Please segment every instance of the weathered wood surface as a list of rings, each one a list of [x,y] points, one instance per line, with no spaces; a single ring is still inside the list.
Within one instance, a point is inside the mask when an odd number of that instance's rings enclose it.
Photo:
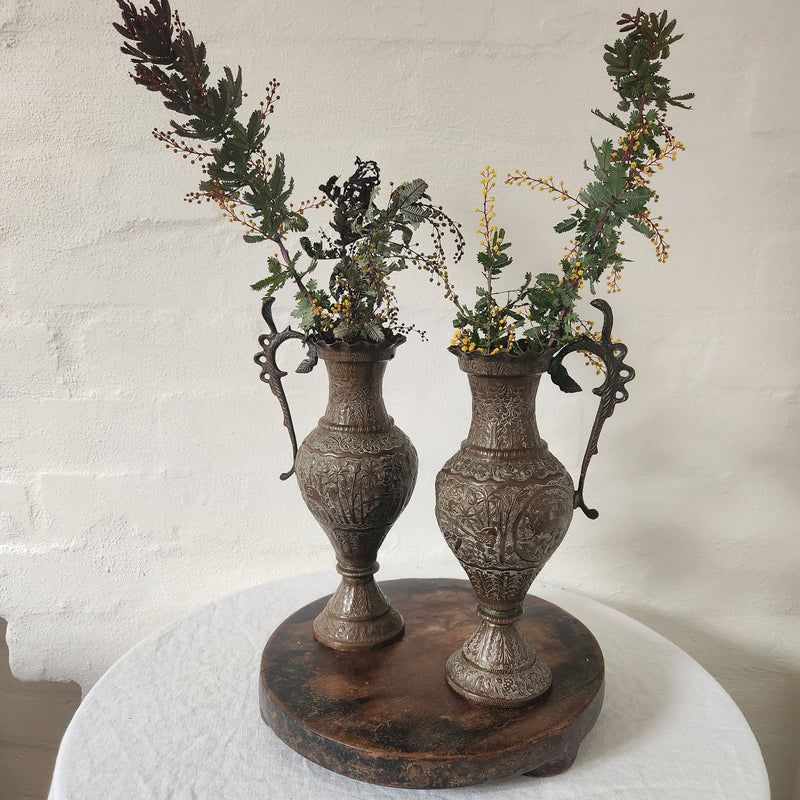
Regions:
[[[601,649],[588,629],[566,611],[535,597],[528,596],[521,625],[539,655],[553,670],[552,688],[532,705],[514,709],[491,708],[470,703],[449,688],[445,678],[445,662],[475,627],[474,594],[468,582],[445,579],[407,579],[383,583],[384,590],[406,621],[405,638],[383,649],[352,653],[334,651],[315,642],[311,623],[328,599],[323,597],[294,613],[277,628],[263,652],[260,681],[261,718],[293,749],[322,766],[361,781],[408,788],[440,788],[471,785],[523,773],[546,775],[563,771],[574,762],[580,743],[597,719],[603,698],[604,668]]]

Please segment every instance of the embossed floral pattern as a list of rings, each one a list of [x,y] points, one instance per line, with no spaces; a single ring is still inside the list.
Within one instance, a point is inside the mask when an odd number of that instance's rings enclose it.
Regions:
[[[329,401],[324,416],[298,449],[295,470],[303,499],[333,545],[342,582],[314,624],[315,635],[324,644],[337,649],[350,650],[380,646],[398,638],[403,633],[403,618],[394,610],[373,579],[379,546],[411,497],[417,475],[417,454],[412,444],[387,413],[382,397],[382,380],[387,360],[392,359],[395,344],[384,346],[317,346],[319,357],[326,363],[329,379]]]
[[[574,489],[570,476],[539,436],[535,416],[535,396],[541,374],[547,365],[542,361],[497,359],[460,356],[460,368],[468,374],[473,401],[470,433],[458,452],[446,462],[436,479],[436,517],[446,541],[466,571],[478,596],[480,625],[447,665],[448,682],[455,690],[475,702],[505,706],[526,704],[550,687],[550,669],[536,658],[534,649],[516,624],[522,613],[522,602],[533,580],[561,542],[572,518]]]

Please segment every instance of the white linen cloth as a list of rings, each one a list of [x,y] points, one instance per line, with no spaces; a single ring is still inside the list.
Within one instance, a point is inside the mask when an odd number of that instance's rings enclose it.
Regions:
[[[258,700],[260,654],[272,630],[293,611],[334,589],[339,578],[331,571],[271,582],[223,598],[155,632],[119,660],[89,692],[71,722],[60,747],[49,800],[382,800],[418,797],[427,800],[494,798],[550,800],[770,800],[768,781],[760,750],[741,712],[719,684],[687,654],[645,626],[609,608],[581,596],[534,583],[533,593],[569,611],[589,627],[600,643],[606,662],[606,696],[598,722],[583,742],[574,765],[563,774],[547,778],[515,777],[494,783],[449,790],[405,790],[368,785],[327,771],[292,751],[261,721]],[[456,565],[381,569],[378,580],[405,577],[465,577]]]

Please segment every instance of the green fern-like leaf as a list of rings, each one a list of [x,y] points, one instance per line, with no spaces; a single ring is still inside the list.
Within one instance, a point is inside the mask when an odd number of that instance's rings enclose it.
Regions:
[[[577,226],[578,222],[578,218],[571,217],[558,223],[554,227],[554,231],[558,233],[563,233],[573,229]]]

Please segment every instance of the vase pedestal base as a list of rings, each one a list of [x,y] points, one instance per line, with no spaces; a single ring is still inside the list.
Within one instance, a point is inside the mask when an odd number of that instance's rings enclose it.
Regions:
[[[486,610],[479,601],[477,610],[481,621],[478,627],[457,652],[453,653],[446,662],[446,680],[454,691],[474,703],[507,708],[531,704],[549,689],[552,681],[552,672],[540,658],[518,625],[523,613],[520,605],[501,611]]]
[[[604,668],[601,649],[589,630],[564,610],[532,596],[526,597],[524,618],[518,623],[552,673],[551,689],[531,704],[520,708],[494,708],[469,702],[448,687],[445,677],[445,661],[467,638],[475,626],[475,596],[469,582],[446,579],[404,579],[380,584],[406,623],[405,637],[390,646],[368,651],[343,652],[324,647],[314,639],[312,623],[329,599],[324,597],[295,612],[276,629],[263,652],[260,679],[260,703],[262,718],[287,745],[314,762],[352,778],[376,784],[409,788],[442,788],[472,785],[520,774],[551,775],[568,768],[576,756],[581,742],[599,716],[603,696]]]
[[[450,656],[447,662],[446,673],[447,682],[451,689],[472,702],[489,706],[510,708],[531,704],[549,689],[552,679],[551,671],[547,665],[538,658],[528,667],[517,672],[507,672],[499,673],[478,667],[464,656],[463,649]]]
[[[393,607],[372,576],[379,570],[377,563],[364,570],[348,569],[337,564],[337,570],[342,576],[342,581],[313,623],[314,636],[321,644],[334,649],[345,651],[355,651],[383,647],[396,641],[404,634],[404,619]]]

